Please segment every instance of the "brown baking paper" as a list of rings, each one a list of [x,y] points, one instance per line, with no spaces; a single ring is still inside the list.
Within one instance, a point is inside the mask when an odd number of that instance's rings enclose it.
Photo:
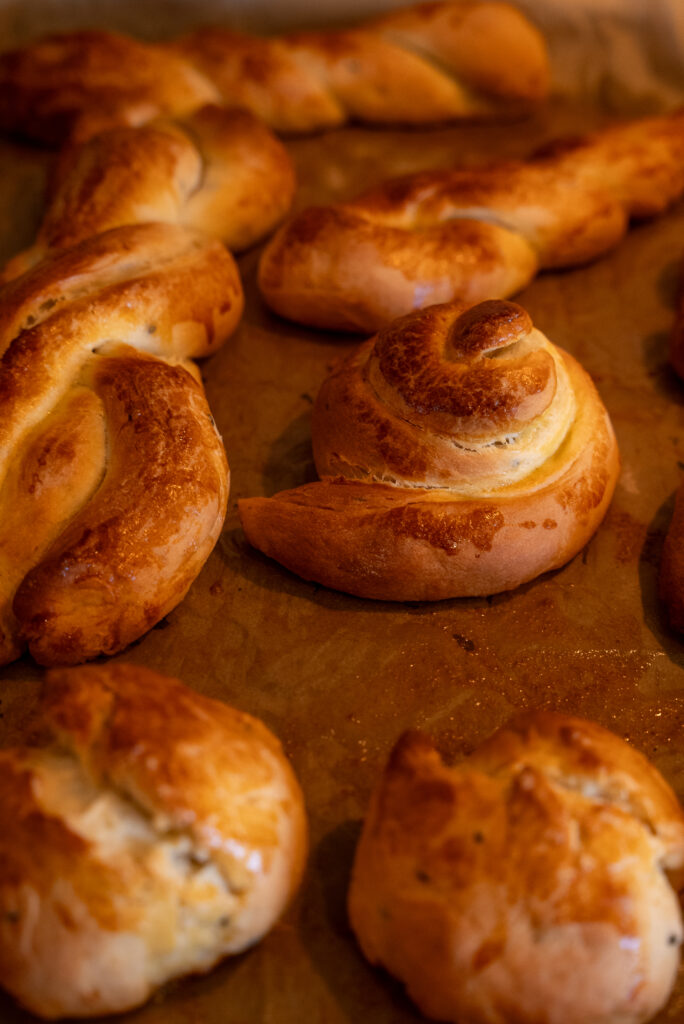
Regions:
[[[684,202],[666,216],[638,226],[609,256],[587,268],[540,275],[519,298],[541,330],[576,356],[594,377],[616,428],[624,468],[605,524],[584,551],[565,567],[511,593],[480,599],[396,605],[364,601],[304,582],[246,546],[235,511],[238,497],[272,493],[314,478],[309,434],[312,399],[332,364],[359,340],[300,328],[272,316],[260,301],[255,282],[258,249],[244,254],[239,261],[247,293],[247,311],[235,336],[202,368],[209,400],[226,446],[232,473],[230,511],[220,542],[184,602],[160,625],[116,659],[133,661],[181,678],[197,690],[259,716],[281,737],[303,786],[311,823],[311,856],[302,891],[284,919],[260,945],[202,977],[176,982],[124,1020],[141,1024],[402,1024],[420,1019],[398,984],[364,962],[347,927],[345,897],[353,851],[367,799],[393,742],[407,726],[427,730],[450,759],[464,756],[515,711],[525,708],[555,709],[595,719],[641,749],[684,797],[684,643],[667,629],[656,596],[656,576],[663,539],[684,462],[683,387],[666,365],[667,334],[673,315],[677,270],[684,247]],[[604,115],[557,102],[527,122],[405,132],[350,128],[288,143],[300,176],[297,206],[348,195],[392,173],[526,154],[545,139],[594,127]],[[46,158],[30,148],[0,144],[1,258],[33,240],[41,209]],[[28,729],[41,671],[26,658],[0,671],[0,730],[3,742],[15,742]],[[658,1022],[684,1021],[684,985],[680,984]],[[32,1019],[0,995],[0,1021],[15,1024]]]

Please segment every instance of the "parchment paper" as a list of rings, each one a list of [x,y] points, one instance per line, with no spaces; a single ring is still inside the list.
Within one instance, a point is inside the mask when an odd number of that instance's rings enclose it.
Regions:
[[[311,822],[311,857],[303,888],[290,912],[261,945],[201,978],[177,982],[125,1020],[142,1024],[402,1024],[420,1019],[398,985],[363,961],[348,930],[344,906],[351,857],[368,796],[393,742],[407,726],[429,730],[447,757],[460,758],[519,708],[553,708],[596,719],[643,750],[684,798],[684,645],[665,628],[654,590],[661,546],[684,461],[683,387],[666,365],[666,340],[673,314],[677,269],[684,250],[684,202],[666,216],[637,227],[610,256],[585,269],[541,275],[519,298],[543,332],[577,356],[598,384],[615,425],[624,464],[607,522],[584,551],[567,566],[514,592],[490,598],[403,605],[366,602],[305,583],[248,548],[240,531],[234,504],[239,496],[271,493],[313,478],[309,412],[317,388],[333,362],[358,343],[352,338],[306,330],[279,320],[263,307],[254,284],[258,249],[239,259],[249,302],[237,335],[203,368],[208,397],[226,444],[233,480],[229,518],[219,544],[182,606],[121,657],[179,677],[194,688],[262,717],[281,737],[304,788]],[[604,120],[605,112],[557,101],[527,122],[408,132],[353,128],[288,143],[301,177],[297,205],[344,196],[387,175],[430,166],[524,154],[549,137],[589,129]],[[0,258],[31,241],[39,219],[46,158],[31,149],[0,143]],[[1,740],[14,743],[25,731],[42,673],[24,659],[0,671]],[[684,983],[658,1021],[684,1021]],[[12,1024],[31,1020],[1,995],[0,1020]]]

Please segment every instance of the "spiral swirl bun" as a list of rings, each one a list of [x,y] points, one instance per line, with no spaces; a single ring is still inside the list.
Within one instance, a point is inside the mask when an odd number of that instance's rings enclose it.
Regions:
[[[570,355],[557,349],[535,328],[521,306],[495,299],[470,308],[453,305],[436,306],[401,318],[360,348],[323,384],[313,411],[313,454],[322,480],[272,497],[247,499],[238,503],[245,533],[253,545],[305,578],[364,597],[394,600],[416,600],[487,594],[509,589],[569,560],[592,537],[608,506],[618,474],[617,447],[607,414],[588,376]]]
[[[474,303],[487,298],[510,296],[527,285],[540,270],[576,266],[599,257],[624,237],[630,218],[657,215],[684,192],[684,114],[680,112],[611,127],[579,141],[557,145],[525,162],[509,162],[480,168],[428,171],[389,181],[348,202],[304,209],[281,227],[265,249],[259,267],[259,284],[265,299],[278,314],[299,322],[330,329],[373,331],[413,309],[448,301]]]

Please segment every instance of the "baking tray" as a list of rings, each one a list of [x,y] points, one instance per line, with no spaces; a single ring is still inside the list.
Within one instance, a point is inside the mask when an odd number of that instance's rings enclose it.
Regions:
[[[638,225],[608,257],[586,268],[540,275],[519,298],[539,328],[578,358],[595,379],[615,425],[623,470],[607,519],[588,547],[568,565],[512,592],[488,598],[402,604],[363,601],[302,581],[248,547],[238,524],[237,498],[272,493],[315,478],[309,441],[312,399],[332,364],[352,350],[359,339],[300,328],[269,314],[256,291],[257,248],[239,258],[247,296],[246,312],[237,333],[202,369],[212,410],[225,442],[232,473],[231,507],[220,542],[184,602],[144,638],[117,658],[149,666],[262,718],[281,738],[302,783],[310,816],[311,853],[304,885],[289,912],[260,945],[203,976],[172,984],[124,1020],[141,1024],[343,1024],[400,1024],[421,1019],[397,984],[362,960],[346,922],[345,897],[353,851],[367,799],[393,742],[407,726],[427,730],[450,759],[466,755],[513,712],[525,708],[554,709],[595,719],[641,749],[684,797],[684,645],[666,626],[655,594],[661,547],[684,462],[683,387],[667,366],[666,352],[684,236],[684,203],[659,219]],[[350,195],[392,173],[527,154],[548,138],[585,131],[606,119],[599,111],[556,102],[526,122],[405,131],[349,128],[287,143],[300,175],[296,207]],[[27,147],[0,142],[0,259],[33,240],[40,216],[48,157]],[[0,671],[0,738],[6,745],[25,734],[42,672],[25,658]],[[684,984],[680,982],[659,1022],[684,1021]],[[33,1020],[0,995],[0,1021],[16,1024]]]

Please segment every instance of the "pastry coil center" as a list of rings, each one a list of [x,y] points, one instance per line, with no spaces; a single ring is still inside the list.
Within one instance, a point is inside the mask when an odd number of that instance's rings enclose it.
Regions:
[[[324,385],[316,406],[314,434],[324,438],[313,446],[320,475],[337,475],[373,481],[389,481],[415,487],[447,487],[465,495],[501,489],[502,481],[512,484],[533,472],[562,445],[575,416],[575,400],[563,360],[522,308],[511,302],[489,301],[465,311],[459,306],[438,306],[390,325],[353,357]]]

